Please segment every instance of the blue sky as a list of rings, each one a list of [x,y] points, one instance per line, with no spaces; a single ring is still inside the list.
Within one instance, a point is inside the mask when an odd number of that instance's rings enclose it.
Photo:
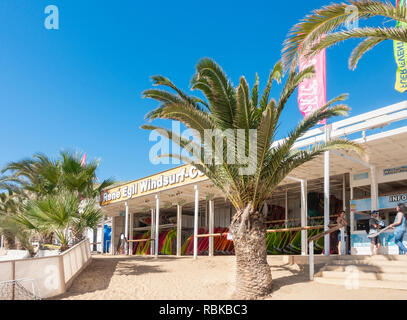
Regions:
[[[271,69],[280,56],[282,43],[290,27],[311,10],[328,3],[328,1],[258,1],[223,0],[189,1],[151,1],[1,0],[0,6],[0,106],[2,147],[0,154],[0,167],[13,160],[19,160],[40,151],[54,157],[61,150],[76,150],[87,153],[88,157],[102,159],[98,174],[102,178],[112,177],[118,180],[135,179],[167,169],[169,165],[152,165],[147,155],[153,143],[148,141],[149,132],[140,129],[146,113],[157,105],[154,101],[142,99],[141,92],[151,86],[150,75],[164,74],[187,91],[198,58],[208,56],[219,62],[236,85],[241,75],[245,75],[252,85],[256,71],[263,86]],[[327,51],[327,93],[328,99],[345,92],[351,94],[348,102],[354,115],[401,101],[406,98],[394,90],[396,66],[393,57],[392,42],[388,41],[367,54],[361,61],[356,71],[347,70],[347,59],[356,42],[350,41]],[[297,107],[295,95],[287,105],[278,136],[283,137],[302,117]],[[48,30],[44,28],[45,7],[52,4],[59,7],[59,30]]]

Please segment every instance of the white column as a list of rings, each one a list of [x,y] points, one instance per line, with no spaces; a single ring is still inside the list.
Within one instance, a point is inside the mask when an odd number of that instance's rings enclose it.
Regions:
[[[350,228],[351,234],[354,230],[355,232],[355,216],[354,212],[351,207],[350,216]],[[354,198],[353,191],[353,187],[350,187],[350,200],[353,200]]]
[[[214,233],[214,200],[210,199],[212,200],[209,200],[209,233]],[[214,254],[214,239],[213,237],[209,237],[209,256],[213,256]]]
[[[342,201],[343,205],[342,207],[345,212],[345,214],[347,209],[346,202],[346,177],[344,173],[343,175],[342,196],[343,200]],[[341,231],[341,238],[342,242],[341,251],[342,255],[345,255],[347,247],[347,242],[345,238],[345,227],[342,227],[340,233]],[[350,236],[349,234],[348,237]]]
[[[102,230],[101,235],[101,252],[103,255],[104,251],[105,244],[104,241],[104,228],[105,220],[105,216],[103,213],[101,223]]]
[[[286,189],[285,192],[285,228],[288,228],[288,189]]]
[[[130,223],[129,228],[130,226],[129,230],[130,234],[129,235],[129,240],[133,240],[134,230],[134,213],[132,213],[130,214],[129,225]],[[132,255],[133,253],[133,242],[130,242],[129,245],[129,255]]]
[[[194,259],[197,259],[198,241],[197,234],[198,236],[198,221],[199,201],[199,196],[198,185],[194,185],[195,197],[195,201],[194,220],[194,245],[193,249]]]
[[[329,165],[330,161],[330,154],[327,150],[324,154],[324,231],[327,231],[329,229],[330,203],[330,169]],[[327,257],[330,253],[330,235],[328,234],[324,236],[324,253]]]
[[[127,239],[128,241],[128,236],[129,218],[129,209],[128,204],[129,203],[125,202],[125,233],[124,231],[125,239],[125,243],[124,245],[125,253],[128,254],[128,244]]]
[[[307,226],[307,181],[305,180],[301,180],[301,227],[303,227]],[[308,245],[307,240],[307,230],[301,230],[301,252],[302,256],[307,254],[307,249]]]
[[[1,235],[1,241],[0,248],[4,248],[4,235]]]
[[[176,248],[176,254],[177,256],[181,256],[181,247],[182,225],[182,207],[178,202],[177,207],[177,229]]]
[[[151,216],[150,237],[151,239],[155,239],[155,218],[154,209],[151,209]],[[150,244],[150,255],[154,255],[154,253],[155,241],[151,241]]]
[[[371,170],[371,210],[378,210],[378,190],[377,175],[376,168],[372,166],[370,172]]]
[[[111,232],[110,249],[110,254],[113,255],[115,254],[115,222],[115,218],[113,215],[111,222],[112,220],[111,227]]]
[[[156,207],[155,211],[156,215],[155,220],[155,239],[154,243],[155,247],[155,257],[158,257],[159,243],[159,204],[159,196],[157,193],[155,197],[156,199]]]
[[[310,280],[313,280],[314,276],[314,241],[310,241],[309,246],[309,268]]]

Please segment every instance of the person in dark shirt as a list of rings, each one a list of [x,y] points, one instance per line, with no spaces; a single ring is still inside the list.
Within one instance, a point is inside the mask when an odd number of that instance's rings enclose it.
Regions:
[[[371,216],[369,220],[369,234],[373,234],[379,232],[383,224],[383,223],[380,218],[379,211],[372,211]],[[371,255],[377,255],[380,249],[381,245],[380,235],[376,237],[372,237],[371,240]],[[375,248],[376,246],[376,250],[375,252]]]

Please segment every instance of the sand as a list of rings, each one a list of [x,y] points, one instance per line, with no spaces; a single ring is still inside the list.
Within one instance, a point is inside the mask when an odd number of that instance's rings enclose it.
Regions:
[[[161,300],[184,299],[202,299],[219,300],[231,299],[234,286],[234,256],[199,257],[195,262],[191,257],[161,257],[157,259],[150,257],[105,256],[94,255],[91,263],[75,280],[72,285],[66,293],[53,299],[79,299],[83,300],[114,299],[144,299]],[[308,271],[304,266],[284,264],[282,258],[277,256],[269,256],[273,280],[273,293],[265,299],[283,299],[290,300],[303,299],[348,300],[361,299],[372,300],[379,299],[384,300],[407,299],[407,292],[398,290],[366,288],[360,288],[356,290],[349,290],[341,286],[314,283],[308,280]]]

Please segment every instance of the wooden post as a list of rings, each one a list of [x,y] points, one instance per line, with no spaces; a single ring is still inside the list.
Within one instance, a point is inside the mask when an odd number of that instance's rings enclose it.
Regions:
[[[182,207],[178,202],[177,207],[177,227],[176,254],[177,256],[181,256],[181,245],[182,231]]]
[[[209,201],[209,233],[212,234],[214,233],[214,200],[212,199],[210,200]],[[209,253],[208,251],[209,256],[213,256],[214,254],[214,239],[213,237],[209,237]]]

